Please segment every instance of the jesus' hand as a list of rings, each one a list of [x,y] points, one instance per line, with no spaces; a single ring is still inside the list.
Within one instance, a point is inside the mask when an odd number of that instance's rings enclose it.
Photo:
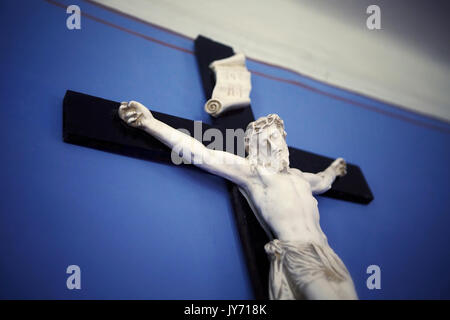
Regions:
[[[154,119],[153,115],[151,113],[145,106],[138,102],[134,101],[127,102],[122,102],[118,112],[120,117],[124,122],[133,127],[138,128],[142,127],[145,123],[150,121]]]
[[[344,176],[347,172],[347,168],[345,160],[342,158],[338,158],[329,166],[335,171],[337,177],[338,176]]]

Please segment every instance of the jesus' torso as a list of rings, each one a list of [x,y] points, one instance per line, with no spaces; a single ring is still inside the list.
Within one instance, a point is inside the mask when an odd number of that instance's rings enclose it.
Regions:
[[[289,168],[284,172],[272,173],[263,172],[266,169],[258,167],[256,171],[255,175],[249,179],[248,183],[242,188],[256,215],[263,219],[277,239],[285,241],[312,242],[319,244],[325,244],[327,239],[320,226],[319,221],[320,218],[317,204],[317,200],[313,197],[310,184],[306,179],[302,177],[302,173],[298,170]]]

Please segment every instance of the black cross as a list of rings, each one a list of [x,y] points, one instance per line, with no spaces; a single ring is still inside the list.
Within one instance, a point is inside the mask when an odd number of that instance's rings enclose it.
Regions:
[[[159,161],[171,164],[171,150],[154,138],[140,130],[129,127],[118,117],[117,113],[120,103],[68,90],[64,98],[63,107],[63,138],[66,142],[153,161]],[[247,202],[233,183],[226,181],[232,202],[237,225],[253,288],[256,299],[268,299],[268,282],[269,262],[263,247],[269,240],[266,234],[259,224]],[[373,196],[359,166],[347,163],[347,175],[336,179],[331,189],[323,195],[329,197],[365,204],[373,200]],[[215,83],[214,74],[209,68],[209,64],[214,61],[232,56],[234,53],[232,48],[200,36],[195,41],[195,52],[197,59],[206,98],[210,99]],[[232,111],[217,118],[210,117],[214,126],[202,124],[202,137],[204,131],[212,127],[219,129],[225,136],[225,129],[245,129],[248,123],[254,120],[254,116],[250,106],[243,109]],[[295,148],[289,147],[290,161],[290,166],[308,172],[319,172],[325,169],[334,159],[322,156]],[[154,117],[175,128],[186,128],[194,137],[194,121],[152,111]]]

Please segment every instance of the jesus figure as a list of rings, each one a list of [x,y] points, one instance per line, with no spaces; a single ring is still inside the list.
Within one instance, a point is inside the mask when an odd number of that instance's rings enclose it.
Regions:
[[[320,227],[318,205],[313,195],[322,193],[330,189],[336,177],[346,175],[346,163],[342,158],[338,158],[325,170],[316,174],[304,172],[289,166],[289,153],[285,138],[284,124],[277,114],[268,115],[250,123],[246,129],[244,142],[248,156],[244,158],[231,153],[207,148],[200,142],[188,135],[154,118],[151,112],[143,105],[134,101],[122,103],[118,112],[121,119],[130,126],[141,129],[159,140],[173,150],[177,148],[183,149],[183,157],[195,158],[193,163],[200,168],[229,180],[236,184],[244,195],[261,224],[274,235],[274,239],[264,246],[271,262],[269,278],[269,299],[358,299],[350,274],[341,260],[328,244],[327,238]]]

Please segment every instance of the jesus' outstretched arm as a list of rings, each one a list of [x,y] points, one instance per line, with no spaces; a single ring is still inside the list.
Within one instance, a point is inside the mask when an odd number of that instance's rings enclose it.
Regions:
[[[335,180],[337,176],[344,176],[346,173],[346,164],[345,160],[341,158],[337,158],[328,168],[321,172],[314,174],[310,173],[302,172],[303,177],[309,182],[311,186],[311,190],[313,194],[320,194],[325,192],[329,190]]]
[[[182,150],[183,157],[187,157],[189,160],[193,159],[192,163],[197,166],[207,171],[227,179],[239,185],[244,185],[251,171],[247,160],[231,153],[222,151],[208,149],[200,142],[194,138],[154,118],[151,112],[143,105],[136,101],[122,102],[118,112],[121,119],[131,126],[143,130],[154,137],[159,140],[173,150]]]

